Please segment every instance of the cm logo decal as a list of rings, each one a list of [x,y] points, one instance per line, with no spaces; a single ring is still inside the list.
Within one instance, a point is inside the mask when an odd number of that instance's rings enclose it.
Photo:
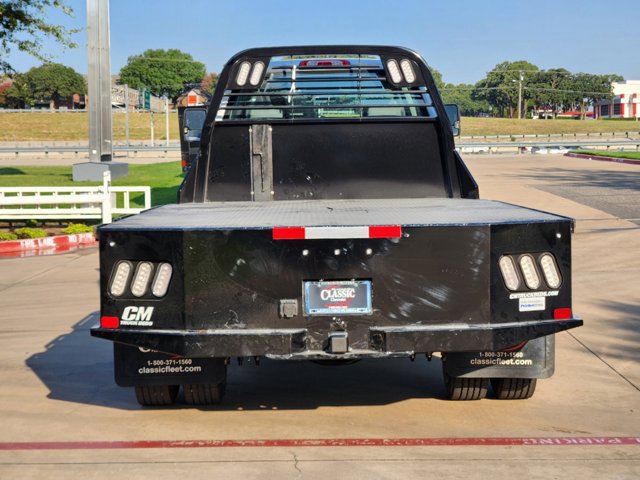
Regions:
[[[121,317],[122,321],[121,324],[128,325],[137,325],[148,326],[152,325],[151,319],[154,311],[154,307],[147,307],[129,306],[124,309]]]

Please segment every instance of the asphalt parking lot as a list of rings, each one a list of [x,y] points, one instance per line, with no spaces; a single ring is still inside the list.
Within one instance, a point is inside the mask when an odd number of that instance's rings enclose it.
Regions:
[[[552,156],[468,155],[466,161],[478,181],[482,197],[515,203],[577,218],[577,228],[573,238],[574,310],[585,319],[585,326],[557,335],[556,373],[551,379],[540,381],[534,398],[524,401],[445,402],[439,359],[364,361],[349,366],[331,367],[307,363],[263,361],[260,365],[231,366],[224,405],[214,408],[193,408],[182,405],[163,409],[140,408],[131,389],[118,388],[113,381],[111,344],[90,337],[88,330],[97,320],[99,302],[97,248],[46,257],[0,259],[0,478],[146,478],[179,475],[189,478],[450,478],[475,478],[513,474],[526,478],[640,478],[640,288],[640,166]]]

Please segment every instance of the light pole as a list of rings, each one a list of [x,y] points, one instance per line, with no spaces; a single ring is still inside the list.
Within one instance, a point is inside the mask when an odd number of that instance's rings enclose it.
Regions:
[[[112,161],[113,153],[112,128],[111,83],[109,23],[109,0],[87,0],[87,32],[88,74],[89,162],[73,165],[73,181],[102,181],[103,173],[107,171],[111,171],[111,179],[128,175],[128,165],[124,163],[117,163]]]
[[[168,148],[170,142],[169,137],[170,132],[169,125],[169,101],[168,96],[165,96],[165,131],[166,145]]]
[[[518,98],[518,120],[522,119],[521,111],[522,101],[522,83],[524,78],[523,73],[522,71],[519,71],[519,77]]]

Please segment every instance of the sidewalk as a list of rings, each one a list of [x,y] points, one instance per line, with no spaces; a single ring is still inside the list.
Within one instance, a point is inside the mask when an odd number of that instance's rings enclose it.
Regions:
[[[70,157],[66,154],[49,154],[46,158],[30,157],[21,155],[17,157],[7,157],[0,156],[0,168],[5,167],[36,166],[70,166],[75,164],[88,162],[88,155],[81,155]],[[166,156],[160,156],[155,152],[150,153],[149,156],[138,154],[138,156],[116,156],[113,160],[117,162],[132,164],[146,164],[172,162],[176,162],[180,160],[180,152],[170,152]]]
[[[640,165],[640,160],[632,159],[617,157],[613,157],[602,155],[585,154],[577,153],[570,152],[564,155],[570,157],[590,160],[599,161],[607,161],[611,162],[631,164]]]

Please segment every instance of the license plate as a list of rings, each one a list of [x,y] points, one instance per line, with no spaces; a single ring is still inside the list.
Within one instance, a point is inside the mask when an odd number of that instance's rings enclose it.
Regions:
[[[356,281],[304,281],[304,309],[306,315],[364,315],[372,313],[372,284],[370,280],[360,280]]]

